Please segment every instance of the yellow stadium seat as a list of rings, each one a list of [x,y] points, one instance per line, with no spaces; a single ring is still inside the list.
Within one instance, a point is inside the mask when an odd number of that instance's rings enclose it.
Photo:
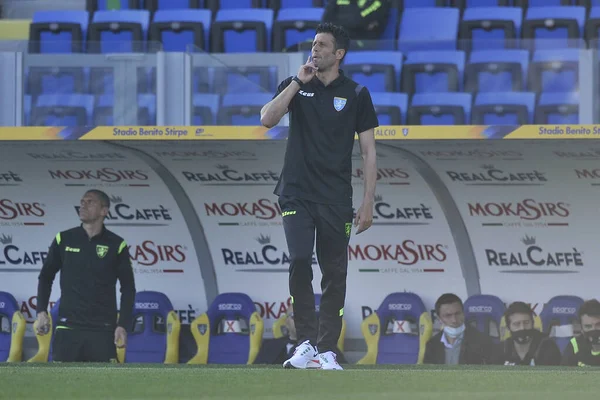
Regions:
[[[9,19],[0,20],[0,40],[29,40],[29,32],[31,20]]]

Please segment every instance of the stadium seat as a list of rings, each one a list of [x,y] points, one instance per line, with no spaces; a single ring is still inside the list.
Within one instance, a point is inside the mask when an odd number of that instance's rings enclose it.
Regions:
[[[500,49],[504,48],[515,47],[516,39],[520,37],[521,28],[523,16],[523,9],[516,7],[477,7],[466,9],[460,26],[460,32],[459,36],[461,48],[466,51],[479,50]]]
[[[580,325],[578,314],[579,307],[585,302],[580,297],[567,295],[552,297],[544,306],[540,314],[541,319],[544,332],[556,342],[561,352],[565,349],[571,338],[577,334],[575,327]]]
[[[526,3],[529,8],[545,7],[560,6],[567,5],[571,5],[572,3],[568,0],[519,0],[523,3],[527,2]]]
[[[574,47],[580,47],[584,44],[581,42],[586,14],[586,8],[581,6],[565,7],[558,6],[556,7],[532,7],[528,8],[522,27],[522,36],[525,40],[529,49],[540,49],[545,48],[550,49]]]
[[[152,94],[138,94],[138,124],[140,125],[151,126],[156,125],[156,95]]]
[[[424,356],[426,343],[430,339],[432,332],[432,324],[431,317],[419,296],[413,293],[392,293],[387,296],[376,311],[361,322],[361,330],[367,345],[367,354],[356,364],[421,364]]]
[[[415,93],[408,111],[407,120],[408,125],[459,125],[470,124],[470,118],[472,96],[467,93]]]
[[[525,89],[529,62],[529,53],[525,50],[491,50],[489,51],[476,51],[471,53],[469,61],[465,69],[465,91],[470,92],[491,92],[520,91]]]
[[[89,52],[100,53],[144,52],[146,50],[145,39],[147,35],[150,18],[150,13],[146,10],[123,10],[121,11],[99,11],[94,14],[92,22],[89,26],[88,41]]]
[[[490,92],[482,92],[477,95],[472,110],[472,125],[519,125],[532,124],[535,107],[536,94],[529,92],[502,92],[498,93]]]
[[[505,336],[505,326],[503,318],[506,307],[503,301],[495,295],[471,295],[464,303],[465,325],[470,326],[491,337],[495,343],[499,343]]]
[[[247,8],[261,8],[263,0],[205,0],[206,8],[210,9],[214,13],[220,10],[236,9]],[[170,1],[166,0],[164,1]]]
[[[219,106],[219,95],[215,94],[193,94],[193,109],[192,124],[197,126],[204,125],[215,125]]]
[[[145,8],[152,13],[154,13],[160,10],[181,10],[192,11],[189,9],[197,9],[202,8],[203,4],[203,0],[145,0]]]
[[[137,9],[137,0],[86,0],[86,8],[89,13],[92,14],[97,11],[121,10],[132,9]]]
[[[41,94],[76,93],[83,93],[87,92],[87,88],[84,69],[76,67],[30,67],[28,71],[27,83],[28,93],[35,97]]]
[[[540,95],[537,107],[535,113],[535,124],[579,124],[579,92],[555,93],[549,93],[547,92]]]
[[[220,67],[214,69],[214,83],[215,91],[220,94],[233,93],[272,92],[276,89],[272,87],[271,75],[269,67]]]
[[[438,7],[442,7],[448,5],[448,0],[402,0],[402,5],[405,9],[410,8],[421,8]]]
[[[469,8],[489,7],[506,6],[512,5],[512,0],[454,0],[454,6],[462,9]]]
[[[100,126],[110,126],[114,125],[114,112],[119,110],[114,110],[114,94],[110,93],[97,96],[93,114],[93,125]],[[135,124],[143,126],[150,126],[156,124],[156,96],[153,94],[148,94],[140,93],[138,96],[138,105],[137,120]]]
[[[197,318],[191,323],[190,328],[198,348],[196,355],[187,364],[253,364],[261,348],[264,327],[263,322],[259,315],[251,298],[243,293],[222,293],[217,296],[206,312]]]
[[[245,9],[222,9],[217,12],[216,18],[211,27],[211,51],[218,53],[224,52],[228,53],[237,52],[262,52],[267,51],[270,47],[270,38],[274,14],[273,10],[265,9],[256,9],[249,8]]]
[[[293,45],[309,40],[313,40],[315,31],[322,18],[324,10],[323,8],[283,8],[278,13],[277,18],[273,24],[273,51],[279,52]]]
[[[127,345],[124,351],[118,350],[120,363],[160,363],[171,364],[178,363],[179,357],[179,345],[180,321],[169,299],[164,293],[153,291],[141,291],[136,293],[133,315],[133,324],[132,331],[128,332]]]
[[[32,96],[30,95],[25,95],[23,101],[23,120],[22,122],[24,126],[29,126],[30,124],[30,118],[32,103]]]
[[[272,100],[272,95],[265,93],[253,93],[241,94],[225,94],[222,99],[222,104],[219,110],[217,121],[218,125],[238,125],[243,126],[245,125],[260,126],[260,111],[265,104]]]
[[[86,126],[91,123],[94,103],[94,96],[86,94],[68,94],[60,93],[58,94],[41,94],[33,107],[31,117],[32,126]]]
[[[192,77],[193,93],[203,93],[214,92],[214,68],[210,67],[195,67],[192,71]]]
[[[588,41],[590,48],[600,49],[600,39],[599,41],[600,33],[600,2],[597,1],[590,10],[588,18],[585,25],[585,39]]]
[[[402,79],[402,91],[411,95],[414,93],[437,92],[453,92],[462,90],[463,86],[463,78],[465,63],[465,53],[462,51],[418,51],[409,53],[408,54],[403,66]]]
[[[93,126],[109,126],[114,125],[113,109],[114,103],[114,96],[111,92],[110,94],[103,94],[96,97],[96,101],[93,114]]]
[[[26,321],[20,310],[19,304],[13,295],[7,292],[0,292],[0,362],[21,362],[23,354],[23,343],[26,327]]]
[[[35,11],[30,27],[29,44],[29,52],[34,53],[62,53],[81,52],[85,50],[84,42],[87,34],[89,15],[87,11],[76,11],[61,10],[57,11]]]
[[[201,10],[192,9],[188,10],[158,10],[154,15],[153,21],[150,25],[148,40],[162,43],[162,47],[164,51],[173,52],[191,52],[192,45],[200,49],[207,50],[209,47],[211,16],[211,10]]]
[[[402,52],[433,50],[456,50],[459,21],[459,10],[455,8],[408,8],[402,14],[400,29],[398,35],[398,50]]]
[[[267,7],[276,10],[284,9],[289,8],[300,8],[323,7],[327,0],[267,0]]]
[[[402,69],[403,56],[401,52],[393,51],[362,51],[358,52],[350,52],[345,58],[341,67],[346,75],[358,83],[368,87],[370,91],[379,92],[394,92],[399,90],[399,79]]]
[[[50,324],[49,331],[46,335],[39,335],[37,332],[38,321],[34,322],[33,328],[38,345],[38,349],[35,355],[27,361],[29,362],[38,363],[52,362],[52,343],[57,324],[56,324],[59,319],[58,314],[60,303],[60,297],[51,308],[48,316]]]
[[[541,50],[534,52],[533,57],[529,66],[529,76],[528,81],[530,90],[536,92],[567,92],[579,90],[579,65],[580,49],[553,49],[551,50]]]
[[[372,99],[378,118],[380,126],[391,125],[400,125],[405,124],[408,107],[408,95],[404,93],[374,92],[371,92]]]
[[[287,331],[287,327],[285,326],[285,322],[289,315],[286,313],[273,323],[273,338],[280,338],[288,335]],[[342,352],[344,351],[344,344],[346,328],[346,323],[345,319],[342,319],[342,328],[338,340],[337,345],[338,349]],[[315,294],[315,307],[317,316],[317,320],[319,318],[321,294]]]

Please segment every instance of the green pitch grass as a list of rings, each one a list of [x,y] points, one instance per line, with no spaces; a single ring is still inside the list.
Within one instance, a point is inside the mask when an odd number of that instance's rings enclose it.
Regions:
[[[480,400],[491,399],[514,400],[522,399],[565,400],[600,399],[600,369],[594,368],[490,367],[374,366],[348,366],[345,371],[285,370],[278,367],[236,366],[137,365],[133,364],[119,365],[0,364],[0,399],[61,399],[193,399],[238,400],[245,399],[280,400],[395,399],[400,400],[441,399]]]

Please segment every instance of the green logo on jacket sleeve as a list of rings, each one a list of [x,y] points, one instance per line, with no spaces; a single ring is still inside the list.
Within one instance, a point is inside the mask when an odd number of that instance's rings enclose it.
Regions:
[[[346,223],[345,226],[345,232],[347,237],[349,238],[351,235],[351,233],[352,223]]]

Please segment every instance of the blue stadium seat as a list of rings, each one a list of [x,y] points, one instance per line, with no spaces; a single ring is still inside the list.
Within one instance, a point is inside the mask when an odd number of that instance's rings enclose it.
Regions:
[[[555,6],[557,7],[534,7],[528,9],[522,27],[522,37],[526,42],[529,49],[579,47],[583,44],[581,40],[583,32],[586,15],[586,11],[585,7],[576,6],[568,7]]]
[[[249,8],[245,9],[233,9],[219,10],[213,23],[211,29],[211,51],[219,53],[224,52],[228,53],[241,52],[262,52],[267,51],[270,47],[270,38],[273,21],[274,11],[269,9],[256,9]]]
[[[454,3],[455,6],[463,9],[466,8],[491,7],[502,6],[507,6],[512,5],[511,0],[455,0]]]
[[[109,126],[114,125],[113,109],[114,103],[114,96],[111,92],[111,94],[103,94],[96,97],[96,101],[93,113],[93,126]]]
[[[36,102],[32,109],[31,121],[33,126],[85,126],[91,124],[94,104],[94,96],[85,94],[43,94],[38,97]]]
[[[459,17],[460,11],[455,8],[410,8],[403,11],[398,38],[398,50],[404,52],[430,50],[455,50],[456,48],[459,23]]]
[[[148,126],[156,125],[156,95],[152,94],[138,94],[138,124]]]
[[[555,93],[547,92],[540,94],[535,113],[535,124],[549,124],[553,125],[560,124],[579,124],[579,92]]]
[[[35,96],[45,93],[47,94],[68,93],[87,93],[86,75],[84,69],[77,67],[29,67],[27,77],[28,93]]]
[[[491,50],[471,52],[470,59],[465,68],[465,91],[472,92],[493,92],[520,91],[525,89],[528,70],[529,58],[529,52],[525,50]]]
[[[115,10],[136,9],[137,7],[137,0],[119,0],[115,2],[114,0],[86,0],[86,8],[89,13],[92,14],[97,11]],[[171,1],[177,1],[173,0]]]
[[[561,6],[565,5],[566,1],[567,5],[571,5],[571,2],[568,0],[527,0],[527,6],[530,8],[546,7]]]
[[[396,50],[396,42],[398,35],[398,31],[400,19],[400,14],[396,10],[392,8],[389,14],[388,19],[385,30],[380,36],[379,40],[366,43],[367,49],[372,50],[386,50],[391,51]]]
[[[536,92],[567,92],[579,90],[579,65],[580,49],[553,49],[551,50],[539,50],[534,53],[529,68],[529,90]]]
[[[146,10],[123,10],[121,11],[99,11],[94,14],[92,22],[89,26],[88,44],[91,52],[100,53],[144,52],[146,49],[144,43],[147,35],[150,18],[150,12]]]
[[[267,0],[267,7],[276,10],[284,9],[289,8],[304,8],[319,7],[323,7],[328,0]]]
[[[486,92],[477,94],[472,111],[472,125],[519,125],[532,124],[535,107],[536,94],[529,92],[501,92],[499,93]]]
[[[450,92],[461,91],[463,87],[463,78],[465,63],[465,53],[461,51],[418,51],[409,53],[408,54],[403,66],[402,81],[402,91],[411,95],[414,93],[435,92]]]
[[[410,8],[420,8],[439,7],[448,5],[448,0],[403,0],[402,4],[405,9]]]
[[[216,119],[219,107],[219,95],[215,94],[195,94],[193,97],[193,103],[192,124],[196,126],[205,125],[213,125],[216,123]]]
[[[30,124],[30,117],[32,105],[32,96],[30,95],[25,95],[24,97],[23,110],[23,125],[25,126],[29,126]]]
[[[170,300],[164,293],[153,291],[140,291],[136,293],[133,314],[133,327],[128,333],[126,350],[118,352],[120,361],[124,363],[179,363],[179,344],[180,322]]]
[[[322,18],[324,10],[323,8],[284,8],[279,11],[276,20],[273,25],[273,51],[281,51],[293,45],[313,39],[315,30]]]
[[[495,343],[499,343],[505,335],[502,328],[503,324],[502,322],[506,308],[504,303],[498,296],[481,294],[479,295],[471,295],[464,303],[465,325],[474,327],[482,333],[491,337]]]
[[[246,293],[221,293],[214,300],[206,312],[197,318],[189,325],[199,351],[187,364],[253,364],[261,347],[264,329],[264,324],[258,313],[252,300]]]
[[[216,92],[222,94],[231,93],[273,92],[275,89],[272,85],[271,73],[269,67],[225,67],[221,68],[214,68],[214,79],[213,84]]]
[[[356,364],[422,364],[427,341],[431,338],[432,328],[431,316],[420,297],[416,293],[405,292],[388,294],[376,311],[363,320],[361,324],[361,329],[367,345],[367,354]]]
[[[464,13],[462,21],[460,25],[460,47],[468,51],[473,50],[487,50],[495,48],[501,49],[504,48],[515,47],[516,39],[520,37],[523,14],[523,9],[516,7],[478,7],[474,8],[467,8]]]
[[[471,94],[465,93],[416,93],[412,98],[412,102],[408,110],[407,121],[408,125],[461,125],[470,124],[471,116],[471,106],[472,98]]]
[[[357,82],[369,88],[370,91],[381,92],[392,92],[400,90],[399,79],[402,69],[403,56],[401,52],[391,51],[362,51],[358,52],[349,52],[346,56],[341,67],[346,75]]]
[[[584,301],[579,296],[564,295],[560,295],[552,298],[545,304],[540,314],[542,323],[543,331],[556,342],[562,353],[569,342],[571,337],[575,334],[574,330],[574,326],[579,325],[578,311]]]
[[[379,125],[398,125],[405,124],[408,107],[408,95],[404,93],[376,92],[371,92],[372,99],[379,121]]]
[[[250,93],[248,94],[225,94],[222,98],[222,102],[217,118],[218,125],[241,125],[239,126],[249,125],[260,126],[260,110],[265,104],[272,100],[272,94],[264,93]]]
[[[194,9],[198,9],[203,7],[203,1],[199,0],[145,0],[145,7],[143,7],[153,13],[159,10],[173,10]]]
[[[192,71],[192,77],[193,93],[205,93],[214,92],[214,68],[210,67],[195,67]]]
[[[30,27],[29,48],[29,52],[34,53],[61,53],[82,52],[85,48],[84,44],[87,33],[89,16],[88,12],[84,11],[76,11],[61,10],[57,11],[37,11],[34,13]]]
[[[153,21],[150,25],[148,40],[150,41],[161,42],[164,51],[179,52],[190,52],[192,45],[200,49],[207,50],[209,47],[210,27],[212,18],[210,10],[202,10],[190,9],[188,10],[158,10],[154,15]]]
[[[262,0],[205,0],[206,7],[216,13],[219,10],[237,9],[246,8],[260,8],[262,5]]]
[[[25,319],[20,310],[20,306],[15,298],[11,293],[0,291],[0,363],[9,362],[21,362],[23,354],[23,341],[27,324]]]

